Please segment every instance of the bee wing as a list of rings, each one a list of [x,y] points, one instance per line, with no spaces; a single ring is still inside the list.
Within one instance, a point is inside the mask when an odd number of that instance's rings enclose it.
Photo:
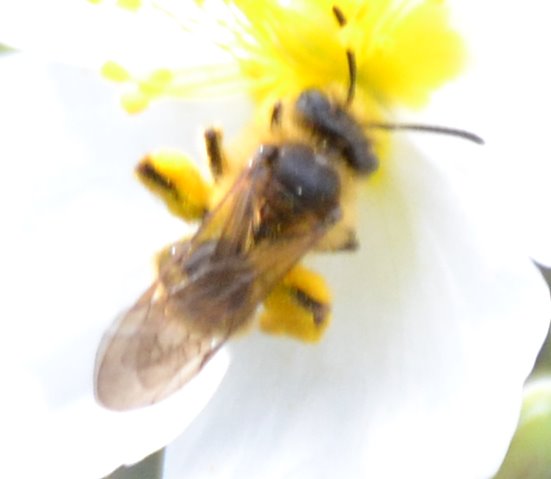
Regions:
[[[106,333],[99,348],[96,363],[96,397],[106,407],[117,410],[126,410],[151,404],[164,398],[178,389],[196,374],[224,343],[226,339],[243,325],[253,314],[256,308],[283,277],[341,216],[337,206],[324,220],[316,217],[303,218],[292,230],[275,238],[253,239],[265,186],[270,177],[262,163],[258,162],[245,171],[216,208],[210,213],[188,245],[183,247],[181,257],[165,259],[160,272],[160,278]]]
[[[250,246],[254,219],[254,210],[261,181],[267,180],[267,173],[257,162],[242,174],[215,209],[210,213],[189,243],[175,243],[183,250],[179,260],[183,265],[198,252],[200,257],[205,245],[215,243],[215,248],[205,253],[211,260],[212,275],[203,275],[200,279],[190,280],[185,274],[178,274],[179,285],[173,278],[168,280],[162,275],[176,264],[170,257],[163,258],[160,267],[161,278],[148,289],[134,305],[113,323],[102,339],[96,356],[95,393],[98,401],[108,408],[116,410],[126,410],[145,406],[159,401],[178,389],[195,375],[212,355],[217,351],[232,332],[231,324],[227,326],[228,333],[224,335],[215,335],[203,332],[192,324],[187,315],[176,307],[167,307],[172,300],[180,300],[192,308],[199,302],[199,310],[207,309],[213,318],[204,318],[206,322],[219,320],[220,316],[232,317],[232,322],[236,324],[244,321],[254,307],[246,299],[227,311],[214,299],[207,305],[209,298],[225,298],[238,295],[239,279],[234,277],[240,273],[235,255]],[[172,292],[166,292],[167,283],[172,283]],[[176,266],[179,273],[182,267]]]
[[[262,302],[269,293],[284,276],[303,258],[305,254],[313,248],[329,229],[333,225],[341,218],[341,210],[337,206],[323,221],[318,218],[313,217],[305,219],[297,226],[297,231],[290,235],[278,238],[277,241],[266,239],[256,244],[249,252],[248,256],[257,274],[255,281],[256,292],[250,298],[258,303]]]
[[[205,219],[192,239],[192,249],[201,246],[204,242],[214,239],[220,240],[213,255],[217,257],[230,257],[243,252],[251,248],[253,241],[253,234],[258,218],[259,205],[267,183],[270,179],[269,173],[264,162],[256,161],[239,176],[233,185],[218,204]]]
[[[170,309],[165,307],[165,300],[156,298],[159,286],[156,282],[141,297],[133,307],[116,320],[104,335],[97,353],[95,377],[95,394],[100,403],[113,410],[127,410],[152,404],[166,397],[178,389],[196,374],[210,357],[223,343],[225,338],[207,337],[195,334],[179,316],[171,314]]]

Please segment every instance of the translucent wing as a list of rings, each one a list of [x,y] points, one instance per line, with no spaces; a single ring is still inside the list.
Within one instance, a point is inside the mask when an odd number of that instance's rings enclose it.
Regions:
[[[230,189],[201,225],[191,241],[191,250],[199,247],[206,242],[216,238],[219,242],[212,255],[226,257],[241,254],[252,247],[254,231],[259,221],[258,213],[262,200],[262,195],[265,190],[270,179],[270,173],[264,162],[256,161],[240,175]]]
[[[224,342],[232,330],[225,323],[240,320],[236,313],[247,314],[240,304],[240,299],[245,297],[247,288],[240,284],[239,276],[244,274],[246,283],[251,281],[251,273],[236,251],[245,249],[250,240],[253,203],[258,190],[250,186],[260,182],[262,174],[258,167],[247,169],[238,179],[222,201],[205,220],[191,241],[175,243],[162,258],[159,267],[159,279],[140,298],[134,306],[120,316],[104,334],[96,357],[95,390],[98,401],[110,409],[124,410],[145,406],[156,402],[171,394],[193,377]],[[226,305],[233,302],[234,307],[227,309]]]
[[[105,334],[99,349],[96,362],[96,396],[100,403],[111,409],[118,410],[125,410],[152,404],[164,398],[178,389],[199,371],[204,363],[224,341],[220,339],[194,334],[179,317],[166,309],[164,301],[155,298],[159,285],[155,284],[146,291],[134,306],[117,320]]]
[[[340,215],[338,207],[322,219],[313,215],[305,218],[276,237],[255,238],[264,191],[270,178],[262,163],[257,162],[240,177],[227,195],[205,220],[196,234],[190,241],[175,244],[160,264],[158,280],[142,296],[106,333],[101,343],[96,362],[96,394],[99,401],[110,409],[123,410],[151,404],[165,398],[192,378],[232,334],[246,324],[269,292],[307,251],[313,247]]]
[[[297,224],[294,230],[280,236],[275,240],[268,238],[256,243],[247,255],[257,274],[255,281],[255,291],[251,293],[250,298],[258,304],[264,300],[267,295],[276,285],[306,253],[312,249],[328,230],[332,226],[341,218],[341,212],[339,208],[334,208],[323,220],[314,216],[304,218]]]

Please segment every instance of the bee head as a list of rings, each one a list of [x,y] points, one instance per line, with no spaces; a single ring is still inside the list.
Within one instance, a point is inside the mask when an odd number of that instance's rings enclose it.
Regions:
[[[309,89],[302,92],[295,103],[295,113],[300,124],[309,131],[319,143],[321,149],[326,149],[330,154],[333,150],[343,157],[347,165],[359,174],[368,174],[377,168],[378,162],[370,143],[359,123],[339,104],[330,100],[322,91],[315,89]]]

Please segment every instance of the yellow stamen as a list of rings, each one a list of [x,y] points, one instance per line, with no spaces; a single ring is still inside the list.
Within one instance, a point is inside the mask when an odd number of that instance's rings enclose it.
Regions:
[[[104,64],[102,68],[101,73],[105,78],[111,81],[118,82],[126,82],[130,80],[131,76],[127,70],[119,64],[113,61],[109,61]]]
[[[182,29],[182,66],[158,65],[171,81],[158,81],[155,74],[134,80],[143,94],[150,99],[165,96],[185,97],[222,95],[234,92],[238,88],[248,90],[259,104],[272,102],[279,98],[294,96],[305,88],[314,87],[326,90],[335,86],[344,90],[349,82],[345,51],[350,50],[355,54],[357,66],[357,90],[379,107],[401,106],[419,107],[426,103],[432,91],[457,74],[464,63],[465,55],[460,37],[449,25],[447,8],[444,0],[295,0],[289,3],[278,0],[207,0],[183,3],[166,0],[149,0],[149,5],[171,22],[175,22]],[[184,66],[190,48],[201,48],[207,42],[218,47],[229,58],[233,58],[234,64],[205,62],[195,67]],[[147,1],[119,0],[119,5],[129,8]],[[347,20],[341,25],[332,10],[336,5]]]
[[[143,111],[148,107],[149,103],[149,98],[140,91],[136,91],[132,92],[128,92],[122,95],[121,99],[121,103],[124,109],[130,114],[135,114],[139,113]]]
[[[137,11],[142,5],[142,1],[140,0],[117,0],[117,5],[122,8],[128,10],[133,11]]]
[[[146,96],[152,98],[160,95],[165,92],[166,88],[170,85],[173,79],[173,74],[170,70],[166,69],[160,69],[155,71],[144,80],[139,83],[139,87],[141,92]]]

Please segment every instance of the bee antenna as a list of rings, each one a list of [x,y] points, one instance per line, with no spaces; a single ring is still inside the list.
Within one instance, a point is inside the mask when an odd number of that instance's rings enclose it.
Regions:
[[[270,126],[273,131],[276,127],[281,127],[282,119],[282,114],[283,106],[281,102],[282,101],[277,101],[274,105],[272,109],[270,120]]]
[[[389,130],[408,130],[441,134],[462,138],[478,144],[484,144],[484,140],[479,136],[471,132],[464,130],[439,126],[409,123],[381,123],[371,122],[364,125],[368,128],[371,128]]]
[[[338,6],[335,5],[332,7],[332,11],[339,25],[339,26],[343,27],[347,22],[346,18],[342,11]]]
[[[349,106],[352,102],[354,98],[355,92],[356,80],[357,72],[357,68],[355,56],[353,51],[347,48],[346,54],[349,76],[349,84],[346,97],[345,106]],[[332,7],[332,11],[340,27],[344,27],[346,25],[347,21],[346,17],[342,11],[338,6],[335,5]]]
[[[355,57],[354,53],[350,49],[346,49],[346,53],[349,72],[349,85],[345,105],[348,106],[351,104],[354,98],[356,81],[356,73],[357,73]]]

